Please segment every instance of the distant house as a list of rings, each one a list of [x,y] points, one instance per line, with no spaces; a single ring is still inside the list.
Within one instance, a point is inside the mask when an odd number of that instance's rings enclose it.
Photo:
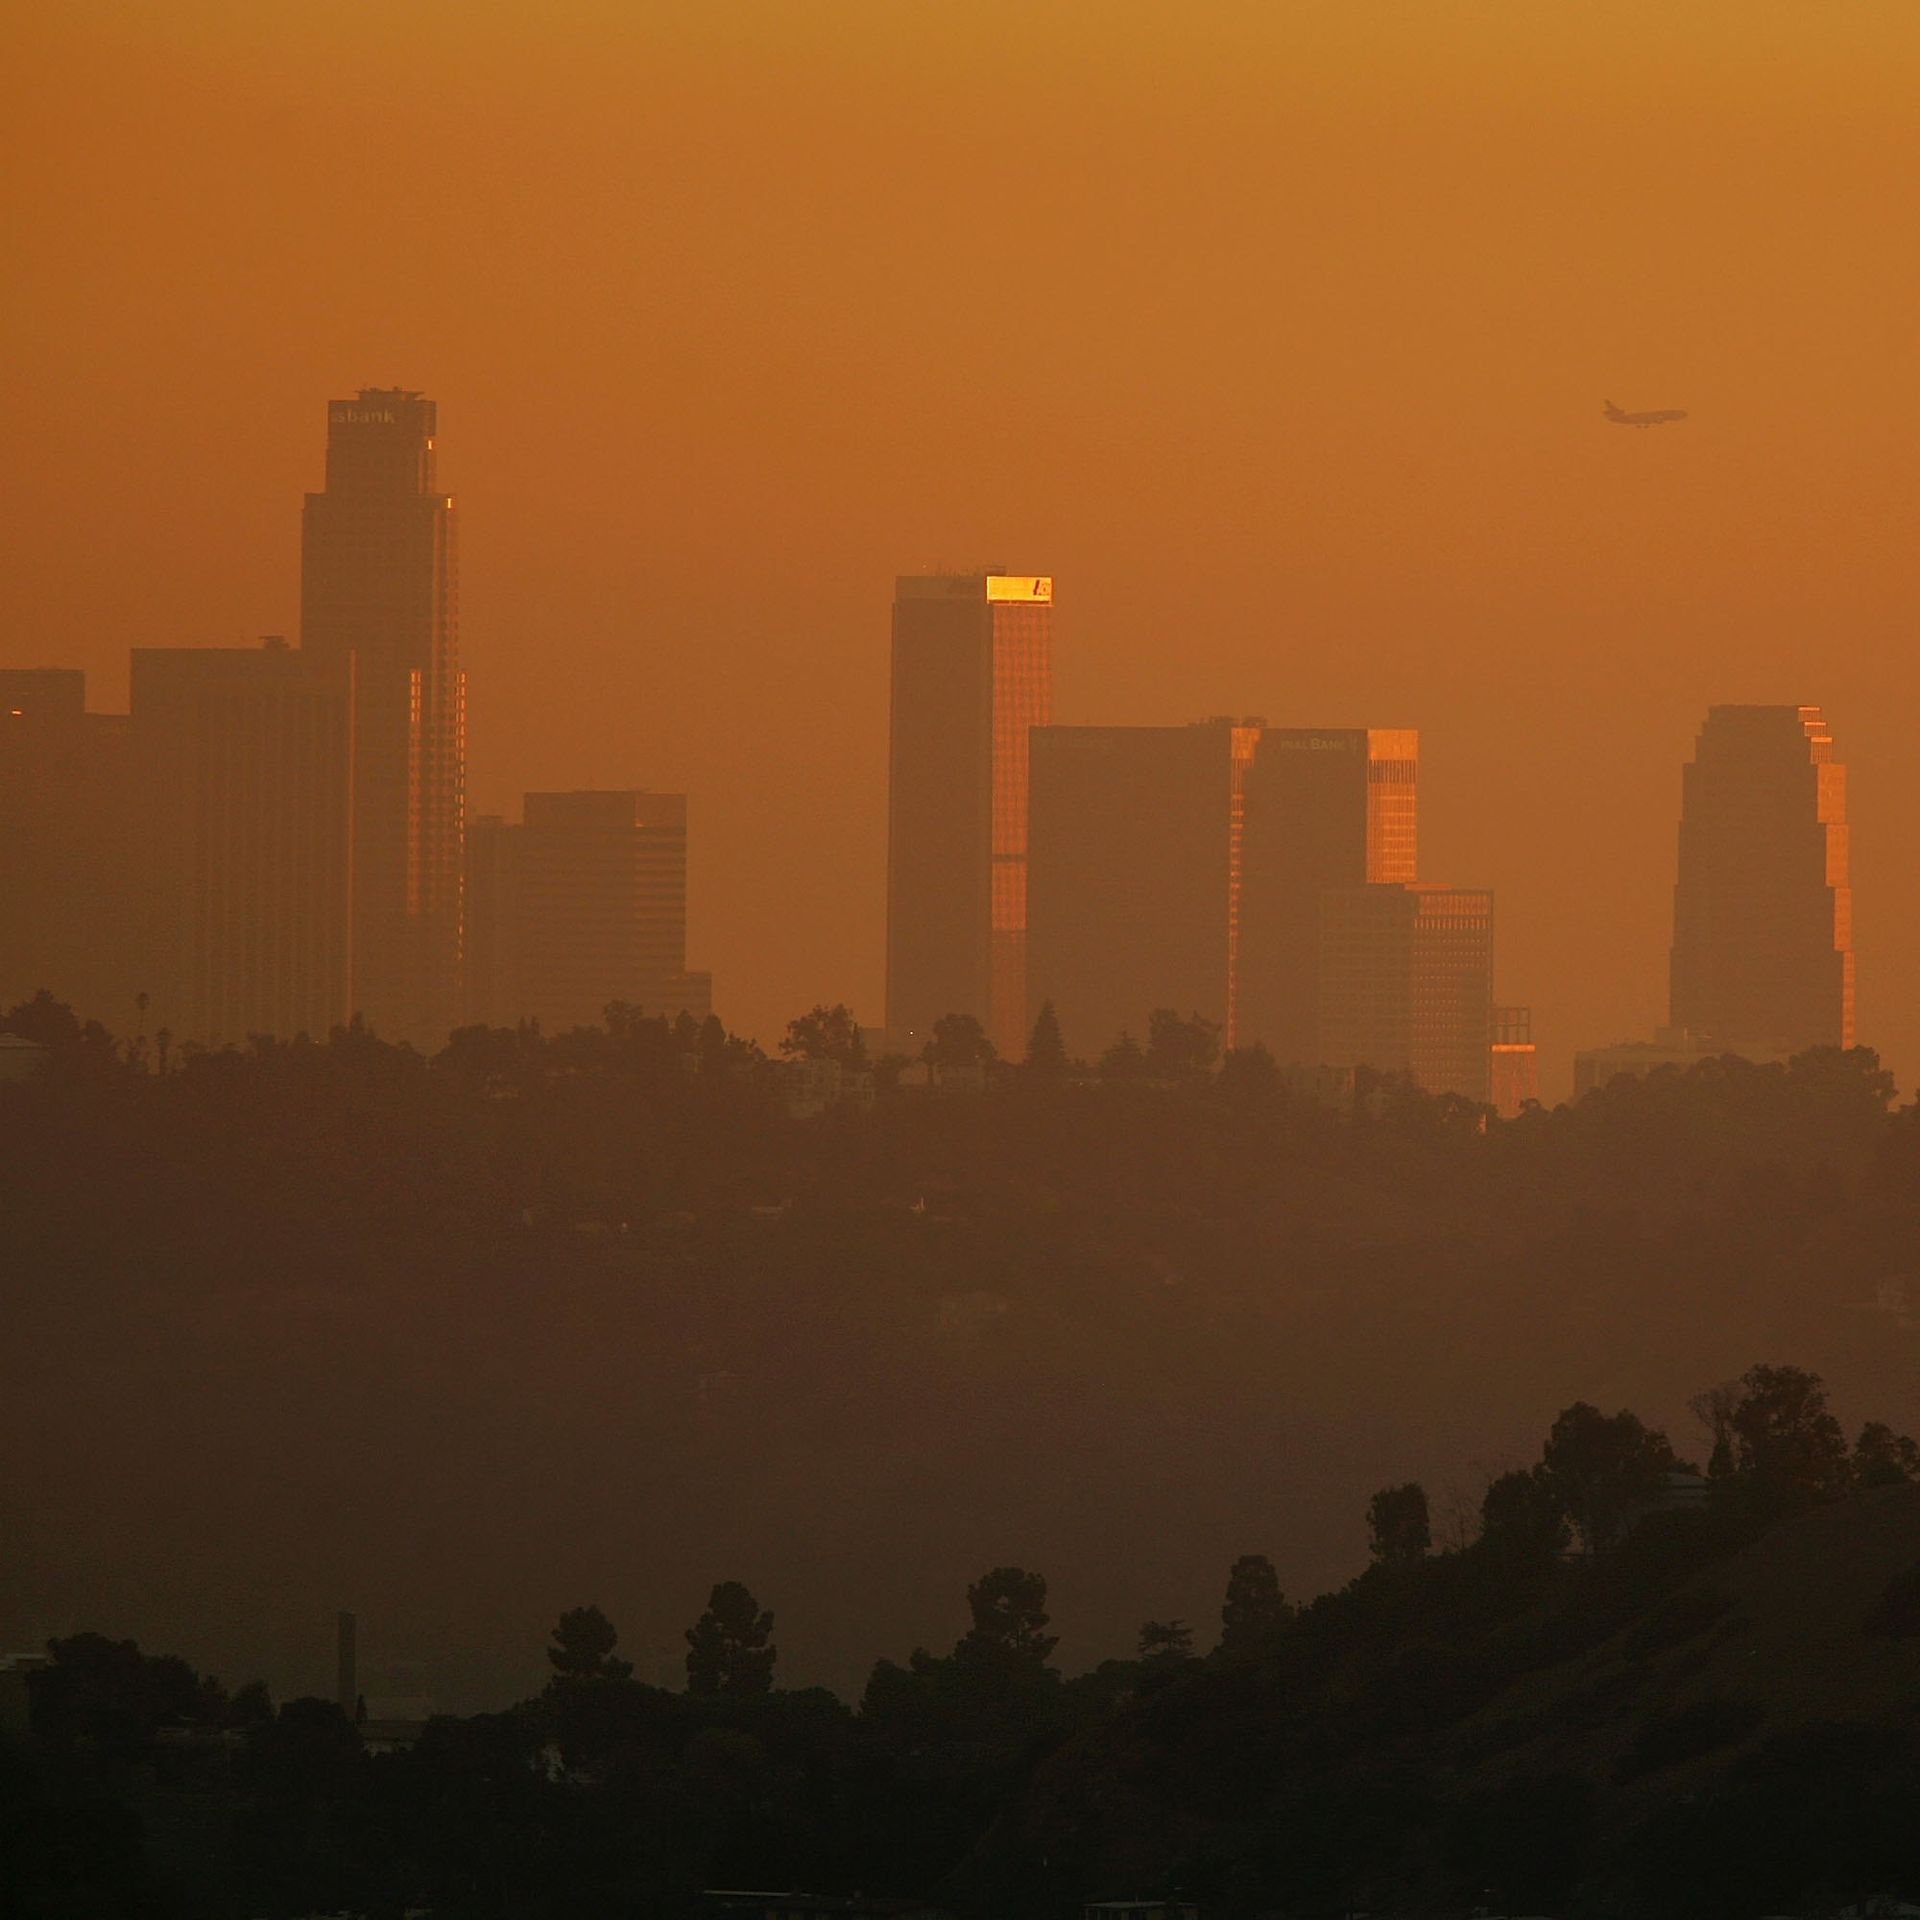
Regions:
[[[843,1104],[871,1109],[875,1098],[875,1077],[870,1069],[849,1067],[833,1058],[800,1058],[785,1063],[782,1068],[786,1109],[791,1119],[813,1118]]]
[[[1681,1468],[1666,1473],[1664,1487],[1651,1504],[1651,1512],[1700,1512],[1706,1510],[1712,1489],[1705,1476]]]
[[[901,1067],[894,1083],[896,1090],[906,1092],[976,1093],[984,1091],[989,1082],[989,1071],[984,1063],[955,1064],[943,1066],[923,1057]]]
[[[0,1034],[0,1082],[22,1081],[33,1075],[49,1056],[46,1046],[14,1034]]]
[[[1759,1064],[1781,1064],[1791,1057],[1791,1049],[1750,1042],[1715,1043],[1681,1028],[1662,1028],[1651,1041],[1630,1042],[1576,1051],[1574,1067],[1574,1096],[1575,1100],[1622,1077],[1643,1078],[1666,1066],[1684,1070],[1708,1060],[1731,1055]]]
[[[1332,1112],[1351,1113],[1356,1096],[1356,1072],[1352,1066],[1342,1067],[1287,1065],[1280,1069],[1281,1081],[1289,1098],[1303,1104],[1312,1104]]]
[[[430,1708],[397,1712],[383,1703],[381,1712],[358,1722],[358,1730],[364,1750],[369,1753],[390,1754],[407,1750],[416,1744],[423,1733],[431,1713]]]
[[[1632,1506],[1626,1517],[1630,1529],[1655,1516],[1678,1514],[1706,1515],[1711,1497],[1711,1484],[1705,1476],[1684,1468],[1666,1471],[1657,1488]]]

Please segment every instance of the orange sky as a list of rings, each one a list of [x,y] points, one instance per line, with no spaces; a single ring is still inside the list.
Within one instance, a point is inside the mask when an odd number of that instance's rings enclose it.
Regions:
[[[1127,722],[1258,711],[1278,722],[1421,727],[1425,875],[1499,890],[1501,998],[1532,1002],[1556,1093],[1572,1046],[1644,1032],[1662,1017],[1679,766],[1710,700],[1821,701],[1853,772],[1861,1035],[1920,1075],[1919,939],[1914,536],[1920,499],[1919,7],[1742,0],[1211,0],[833,0],[413,0],[14,0],[0,27],[0,664],[84,663],[117,705],[129,644],[233,643],[296,626],[299,494],[320,482],[325,400],[361,384],[417,385],[441,401],[442,480],[461,495],[472,800],[501,810],[526,786],[653,784],[693,795],[695,949],[733,1023],[762,1034],[821,996],[880,1016],[887,616],[895,570],[991,560],[1057,575],[1060,718]],[[1634,434],[1601,424],[1600,401],[1692,409],[1684,427]]]

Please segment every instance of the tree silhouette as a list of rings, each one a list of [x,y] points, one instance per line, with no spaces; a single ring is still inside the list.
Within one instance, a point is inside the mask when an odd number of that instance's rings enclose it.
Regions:
[[[1423,1487],[1417,1482],[1377,1491],[1368,1505],[1368,1520],[1371,1556],[1381,1566],[1398,1567],[1414,1564],[1423,1559],[1432,1546],[1428,1499]]]
[[[1828,1409],[1822,1377],[1798,1368],[1757,1365],[1741,1377],[1742,1397],[1730,1415],[1737,1471],[1769,1504],[1794,1505],[1831,1498],[1845,1490],[1848,1476],[1847,1449],[1842,1428]]]
[[[1558,1558],[1571,1542],[1565,1509],[1552,1482],[1542,1468],[1505,1473],[1490,1484],[1483,1498],[1481,1544],[1487,1554],[1515,1567],[1543,1564]]]
[[[632,1663],[612,1657],[618,1635],[612,1623],[597,1606],[588,1605],[563,1612],[554,1628],[547,1656],[554,1670],[556,1682],[565,1683],[628,1679],[632,1673]]]
[[[1221,1653],[1234,1657],[1259,1654],[1279,1637],[1292,1615],[1283,1594],[1272,1561],[1264,1554],[1248,1554],[1238,1558],[1230,1569],[1222,1612]]]
[[[1144,1059],[1144,1068],[1150,1077],[1173,1080],[1198,1078],[1210,1072],[1218,1057],[1220,1028],[1196,1012],[1184,1019],[1171,1009],[1162,1008],[1150,1012],[1148,1043]]]
[[[1175,1619],[1167,1622],[1149,1621],[1140,1626],[1138,1638],[1138,1657],[1143,1663],[1155,1665],[1174,1665],[1190,1659],[1193,1653],[1193,1631],[1185,1621]]]
[[[1600,1552],[1616,1544],[1651,1500],[1663,1490],[1666,1475],[1678,1465],[1665,1433],[1647,1427],[1628,1410],[1607,1417],[1589,1403],[1569,1405],[1555,1420],[1542,1455],[1543,1478],[1576,1528],[1587,1551]]]
[[[1043,1003],[1033,1025],[1024,1061],[1025,1068],[1037,1077],[1061,1078],[1068,1072],[1068,1060],[1061,1030],[1053,1002],[1049,999]]]
[[[923,1049],[922,1058],[940,1071],[983,1069],[995,1060],[996,1052],[980,1021],[971,1014],[949,1013],[935,1021],[931,1038]]]
[[[1249,1046],[1234,1048],[1224,1055],[1218,1079],[1218,1088],[1224,1098],[1249,1104],[1270,1098],[1280,1090],[1282,1083],[1278,1066],[1271,1052],[1263,1044],[1255,1043]]]
[[[983,1658],[1010,1665],[1042,1668],[1057,1643],[1057,1636],[1047,1636],[1046,1583],[1043,1577],[1015,1567],[1002,1567],[991,1570],[969,1588],[967,1598],[973,1625],[955,1649],[956,1659]]]
[[[38,1733],[60,1739],[81,1738],[108,1749],[150,1737],[157,1728],[171,1721],[204,1724],[225,1719],[228,1705],[216,1686],[210,1692],[184,1660],[169,1655],[147,1656],[132,1639],[115,1641],[97,1633],[85,1632],[47,1642],[51,1665],[34,1677],[33,1723]]]
[[[1730,1479],[1736,1470],[1732,1415],[1742,1395],[1739,1382],[1726,1382],[1691,1397],[1687,1405],[1712,1440],[1706,1475],[1716,1482]]]
[[[832,1059],[849,1068],[864,1068],[867,1064],[866,1050],[855,1015],[845,1004],[821,1005],[790,1022],[778,1048],[784,1056],[813,1060]]]
[[[689,1694],[749,1699],[770,1693],[777,1650],[771,1643],[774,1615],[762,1609],[744,1584],[729,1580],[713,1586],[706,1611],[685,1636],[689,1649],[686,1659]]]
[[[1897,1433],[1883,1421],[1865,1424],[1856,1442],[1851,1465],[1853,1484],[1862,1490],[1920,1480],[1920,1444],[1910,1437]]]
[[[1112,1081],[1131,1081],[1141,1077],[1145,1069],[1145,1055],[1139,1044],[1129,1032],[1123,1031],[1112,1045],[1100,1056],[1099,1069],[1102,1079]]]
[[[31,999],[17,1003],[0,1018],[0,1030],[57,1051],[78,1046],[83,1034],[82,1024],[70,1006],[56,998],[49,990],[42,988]]]

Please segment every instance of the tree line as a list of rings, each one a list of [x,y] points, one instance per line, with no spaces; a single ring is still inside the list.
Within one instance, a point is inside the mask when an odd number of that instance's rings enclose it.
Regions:
[[[1155,1891],[1201,1879],[1209,1913],[1332,1912],[1392,1860],[1398,1886],[1564,1898],[1592,1865],[1601,1794],[1753,1734],[1761,1708],[1712,1696],[1688,1718],[1648,1718],[1608,1787],[1573,1774],[1452,1805],[1407,1800],[1414,1756],[1525,1672],[1574,1657],[1638,1619],[1628,1646],[1651,1656],[1722,1621],[1727,1606],[1668,1599],[1682,1581],[1823,1506],[1913,1494],[1920,1447],[1878,1422],[1847,1443],[1815,1373],[1760,1365],[1696,1403],[1713,1451],[1701,1475],[1634,1414],[1573,1403],[1554,1420],[1536,1463],[1489,1484],[1473,1542],[1436,1552],[1420,1484],[1383,1487],[1367,1507],[1373,1566],[1344,1589],[1296,1604],[1265,1553],[1242,1554],[1227,1571],[1216,1644],[1203,1656],[1185,1620],[1144,1621],[1133,1657],[1062,1676],[1044,1576],[1013,1565],[990,1568],[965,1591],[966,1627],[948,1652],[877,1660],[858,1703],[776,1685],[775,1615],[740,1581],[719,1581],[686,1633],[682,1691],[637,1681],[609,1616],[589,1603],[562,1612],[546,1646],[546,1687],[507,1712],[431,1721],[400,1751],[368,1752],[366,1719],[320,1699],[273,1702],[257,1682],[231,1692],[181,1661],[86,1632],[55,1639],[30,1683],[31,1737],[0,1744],[0,1857],[18,1913],[397,1911],[408,1902],[448,1915],[695,1911],[711,1885],[791,1885],[929,1900],[961,1913],[1059,1913],[1134,1871]],[[1826,1870],[1884,1876],[1920,1866],[1907,1816],[1920,1812],[1920,1752],[1863,1728],[1854,1737],[1879,1771],[1868,1789],[1849,1750],[1854,1832],[1735,1882],[1798,1897]],[[1694,1902],[1706,1864],[1657,1816],[1608,1869],[1639,1874],[1636,1912],[1721,1912],[1719,1903],[1676,1907],[1660,1876]],[[1260,1841],[1262,1792],[1284,1792],[1296,1748],[1339,1790],[1282,1865]],[[1214,1837],[1197,1853],[1141,1853],[1130,1870],[1109,1826],[1145,1790],[1134,1817],[1156,1830],[1193,1795]],[[1920,1558],[1863,1611],[1864,1632],[1920,1640]],[[1803,1793],[1833,1752],[1800,1740],[1765,1762]],[[1773,1802],[1741,1773],[1707,1822],[1754,1819]],[[1382,1838],[1381,1816],[1442,1828],[1438,1859]],[[1105,1781],[1091,1823],[1060,1800],[1119,1766],[1153,1786]],[[1664,1501],[1676,1474],[1705,1481],[1706,1500],[1676,1509]],[[199,1835],[193,1865],[181,1868],[176,1826]]]

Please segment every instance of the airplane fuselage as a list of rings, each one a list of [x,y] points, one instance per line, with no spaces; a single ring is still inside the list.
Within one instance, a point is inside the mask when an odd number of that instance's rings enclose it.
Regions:
[[[1643,428],[1685,420],[1688,416],[1686,410],[1670,409],[1629,412],[1607,402],[1604,408],[1604,417],[1611,423]]]

